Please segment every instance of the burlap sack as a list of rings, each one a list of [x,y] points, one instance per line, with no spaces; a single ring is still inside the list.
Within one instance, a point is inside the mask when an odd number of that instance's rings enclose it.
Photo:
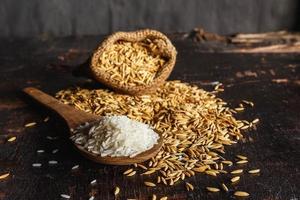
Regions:
[[[170,41],[165,35],[160,32],[153,30],[146,29],[132,32],[117,32],[111,35],[101,43],[101,44],[94,53],[91,59],[90,70],[92,75],[94,79],[119,92],[134,95],[138,95],[150,93],[155,91],[159,86],[163,84],[170,74],[175,64],[177,52],[175,48]],[[96,64],[98,62],[100,56],[105,50],[109,46],[120,40],[132,42],[136,42],[141,41],[147,38],[152,39],[160,39],[164,42],[161,42],[157,44],[160,50],[161,55],[167,58],[167,62],[161,68],[157,73],[155,78],[150,84],[141,86],[126,86],[122,85],[117,81],[111,78],[109,74],[101,70]]]

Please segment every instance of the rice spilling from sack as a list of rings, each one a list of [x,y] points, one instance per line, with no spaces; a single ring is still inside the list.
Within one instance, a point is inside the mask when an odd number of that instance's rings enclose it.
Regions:
[[[231,109],[226,102],[216,96],[220,92],[224,91],[221,84],[215,86],[215,90],[209,92],[192,85],[178,81],[168,81],[156,90],[156,92],[150,95],[134,96],[119,94],[108,90],[98,89],[73,88],[60,91],[55,95],[59,100],[64,103],[75,107],[86,112],[102,116],[125,115],[131,119],[148,124],[153,127],[163,137],[163,144],[161,149],[158,154],[143,164],[136,165],[145,170],[144,174],[151,174],[161,180],[164,185],[172,185],[178,181],[195,175],[195,173],[206,173],[207,175],[216,176],[223,173],[228,173],[224,169],[228,162],[225,157],[225,147],[234,144],[243,137],[242,132],[248,129],[255,128],[258,120],[249,121],[236,119],[234,115],[238,112],[242,112],[248,106],[253,106],[243,101],[244,107]],[[141,144],[146,140],[140,140]]]
[[[91,126],[88,124],[79,127],[72,132],[76,133],[71,138],[75,143],[82,146],[87,150],[95,154],[99,154],[103,157],[106,156],[117,157],[124,156],[133,157],[145,151],[150,149],[158,142],[159,136],[149,125],[133,120],[132,120],[125,116],[104,116],[98,121]]]

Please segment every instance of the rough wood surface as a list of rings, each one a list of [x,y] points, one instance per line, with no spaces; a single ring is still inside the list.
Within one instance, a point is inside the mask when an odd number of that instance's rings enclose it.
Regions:
[[[187,180],[195,186],[194,192],[186,192],[184,181],[171,187],[161,187],[149,188],[142,185],[145,180],[144,176],[123,177],[122,173],[129,167],[100,165],[84,158],[75,150],[69,140],[63,125],[52,115],[47,123],[42,120],[50,114],[40,106],[33,107],[27,104],[31,101],[23,95],[20,89],[30,86],[38,87],[48,93],[53,94],[60,89],[76,84],[89,82],[88,80],[72,76],[72,70],[79,64],[85,61],[102,39],[98,37],[82,37],[78,38],[49,39],[43,41],[35,39],[13,41],[9,40],[1,40],[0,53],[0,163],[0,175],[10,171],[10,176],[0,181],[0,199],[14,200],[27,199],[60,199],[60,194],[65,193],[71,195],[73,199],[88,199],[90,195],[94,194],[98,200],[114,199],[113,191],[115,186],[119,186],[121,190],[117,199],[149,199],[154,192],[160,197],[165,195],[172,199],[213,199],[233,199],[232,193],[226,194],[222,192],[215,194],[208,194],[205,190],[205,186],[216,186],[227,178],[221,176],[216,178],[204,175],[198,175]],[[300,58],[299,53],[287,54],[252,54],[230,53],[209,53],[209,45],[195,43],[187,40],[173,39],[178,52],[178,60],[170,79],[178,79],[195,84],[207,90],[211,90],[216,80],[225,84],[225,91],[219,96],[235,107],[244,99],[253,101],[256,105],[240,116],[250,120],[257,116],[262,120],[257,129],[246,133],[245,141],[228,148],[226,156],[233,158],[237,154],[244,154],[250,159],[245,169],[261,168],[260,176],[243,175],[237,187],[230,185],[230,189],[238,188],[252,194],[249,199],[280,200],[295,200],[300,198],[299,150],[300,140],[299,124],[300,96],[299,89],[300,85],[299,76]],[[33,121],[37,122],[36,126],[25,129],[24,125]],[[34,162],[39,162],[43,164],[41,168],[32,168]],[[58,164],[52,166],[48,165],[48,160],[57,160]],[[13,142],[7,142],[7,138],[13,136],[18,138]],[[78,171],[71,171],[72,166],[79,164]],[[44,149],[45,153],[39,154],[35,152],[39,149]],[[97,184],[89,185],[93,179],[97,179]],[[59,149],[58,153],[51,153],[55,149]]]

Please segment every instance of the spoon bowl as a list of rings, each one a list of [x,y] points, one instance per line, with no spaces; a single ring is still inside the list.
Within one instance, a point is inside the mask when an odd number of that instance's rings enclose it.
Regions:
[[[53,97],[35,88],[31,87],[26,87],[23,91],[44,106],[60,115],[66,123],[70,131],[69,132],[70,136],[74,134],[71,130],[76,128],[80,125],[87,122],[91,122],[99,120],[99,116],[87,113],[76,109],[68,105],[66,105],[60,102]],[[88,151],[81,146],[73,143],[78,151],[85,157],[91,160],[102,164],[117,165],[128,165],[143,162],[155,156],[159,151],[162,146],[162,140],[163,140],[161,135],[159,135],[159,139],[155,145],[150,149],[143,152],[133,157],[114,157],[106,156],[102,157],[99,155],[94,154]]]

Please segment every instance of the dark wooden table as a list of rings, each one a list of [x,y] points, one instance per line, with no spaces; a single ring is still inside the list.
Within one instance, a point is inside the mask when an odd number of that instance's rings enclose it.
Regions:
[[[68,138],[63,124],[53,117],[46,124],[43,120],[49,113],[41,107],[37,106],[22,94],[21,89],[27,86],[39,87],[46,92],[53,94],[57,91],[72,85],[85,83],[87,79],[73,76],[72,71],[75,67],[86,60],[103,37],[88,37],[74,38],[70,37],[58,39],[47,38],[18,40],[1,40],[0,55],[0,174],[10,173],[9,177],[0,181],[0,199],[14,200],[41,199],[60,199],[60,193],[70,194],[73,199],[88,199],[91,194],[96,194],[96,199],[113,199],[113,188],[118,184],[122,190],[118,199],[150,199],[152,192],[160,196],[166,195],[171,199],[234,199],[232,193],[226,194],[222,192],[214,194],[208,194],[205,190],[205,186],[216,185],[227,177],[220,177],[215,178],[200,174],[188,180],[195,185],[195,192],[186,192],[183,182],[171,187],[160,186],[155,188],[147,188],[142,184],[143,180],[142,176],[124,177],[122,173],[127,167],[99,165],[83,158],[74,150]],[[236,117],[248,119],[260,118],[260,122],[256,130],[245,133],[245,140],[227,149],[227,157],[233,157],[238,153],[247,155],[250,162],[244,169],[260,168],[262,173],[258,176],[252,176],[245,174],[239,184],[230,188],[247,191],[252,195],[247,199],[272,200],[300,200],[300,194],[300,161],[300,82],[299,78],[300,64],[300,53],[255,54],[227,53],[213,50],[218,44],[211,43],[198,43],[176,36],[172,38],[178,50],[178,61],[170,79],[178,79],[195,84],[207,90],[213,90],[212,84],[216,81],[222,82],[225,86],[225,91],[219,95],[233,107],[245,99],[253,101],[256,106]],[[25,124],[34,121],[38,123],[35,127],[24,128]],[[48,166],[48,160],[58,160],[58,166]],[[39,162],[44,165],[38,169],[31,167],[34,162]],[[81,168],[76,172],[72,172],[71,167],[78,164]],[[7,137],[16,136],[16,141],[7,143]],[[97,178],[97,185],[91,186],[89,182]],[[36,154],[37,149],[44,149],[46,153]],[[52,137],[59,136],[57,140],[48,140],[47,135]],[[58,153],[52,154],[53,149],[59,149]]]

